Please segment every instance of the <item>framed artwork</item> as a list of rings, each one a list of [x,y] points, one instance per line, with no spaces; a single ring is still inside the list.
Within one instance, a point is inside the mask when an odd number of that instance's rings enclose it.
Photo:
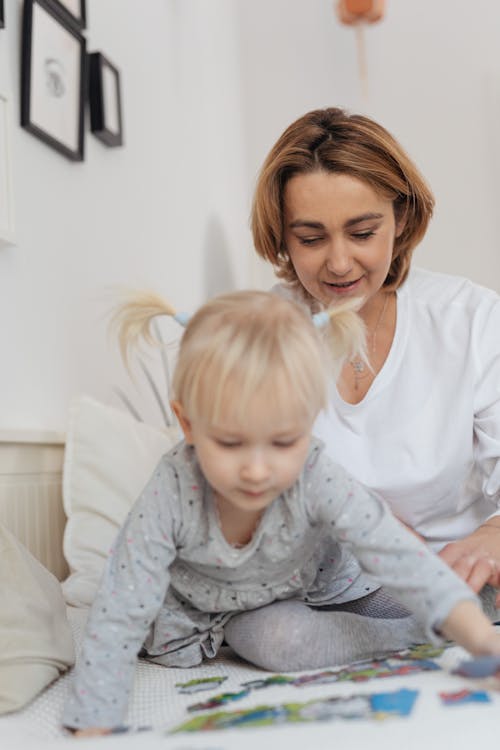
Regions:
[[[91,129],[94,135],[108,146],[123,146],[123,133],[121,99],[120,72],[100,51],[89,54],[89,94]]]
[[[60,13],[64,19],[80,30],[86,28],[86,0],[51,0],[51,2]]]
[[[4,7],[4,0],[0,0],[0,28],[4,28],[5,26]]]
[[[9,98],[0,92],[0,245],[10,244],[14,244],[14,221],[13,198],[12,173],[10,137],[11,127],[11,114]]]
[[[71,160],[82,161],[84,157],[84,104],[86,73],[86,43],[84,37],[56,11],[51,0],[25,0],[22,39],[21,112],[21,126]]]

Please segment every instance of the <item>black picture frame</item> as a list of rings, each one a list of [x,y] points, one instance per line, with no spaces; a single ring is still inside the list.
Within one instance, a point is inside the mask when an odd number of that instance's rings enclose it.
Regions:
[[[86,28],[86,0],[50,0],[51,3],[67,23],[69,23],[79,30],[82,30]]]
[[[93,52],[88,55],[89,83],[89,97],[91,132],[105,144],[110,147],[123,146],[123,131],[121,85],[120,72],[101,52]]]
[[[0,0],[0,28],[5,28],[5,24],[4,5],[4,0]]]
[[[25,0],[23,17],[21,91],[21,126],[69,159],[75,161],[84,161],[84,104],[86,85],[86,41],[74,26],[66,22],[56,10],[50,0]]]

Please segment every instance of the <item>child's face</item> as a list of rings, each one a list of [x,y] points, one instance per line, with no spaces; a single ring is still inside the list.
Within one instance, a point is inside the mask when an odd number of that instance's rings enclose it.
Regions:
[[[269,399],[256,395],[250,400],[244,419],[235,419],[229,408],[222,413],[216,423],[207,423],[203,421],[190,421],[184,417],[181,421],[187,441],[194,445],[203,472],[208,482],[214,490],[222,506],[226,503],[243,511],[254,512],[262,510],[296,481],[305,463],[310,443],[312,424],[311,417],[291,411],[286,413]]]

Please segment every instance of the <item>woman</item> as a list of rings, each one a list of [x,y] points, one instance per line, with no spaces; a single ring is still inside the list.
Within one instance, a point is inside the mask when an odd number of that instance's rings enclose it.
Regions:
[[[273,264],[284,283],[276,291],[301,299],[314,311],[353,297],[361,299],[360,313],[366,326],[370,368],[359,357],[345,364],[336,386],[332,387],[329,407],[317,421],[315,433],[325,441],[327,449],[351,474],[384,497],[401,520],[423,537],[480,596],[490,617],[497,618],[494,588],[500,585],[500,300],[497,294],[463,279],[411,268],[412,252],[424,235],[433,210],[433,196],[419,172],[397,141],[382,127],[370,119],[332,108],[310,112],[291,125],[280,137],[264,163],[255,194],[252,223],[256,252]],[[311,643],[292,645],[299,652],[297,668],[321,666],[341,657],[332,641],[343,643],[340,654],[357,659],[381,649],[398,648],[419,637],[411,619],[379,591],[343,606],[350,612],[305,610],[287,602],[234,618],[226,638],[240,654],[262,666],[275,665],[284,642],[302,617],[311,619]],[[255,632],[261,633],[261,646],[255,644]]]

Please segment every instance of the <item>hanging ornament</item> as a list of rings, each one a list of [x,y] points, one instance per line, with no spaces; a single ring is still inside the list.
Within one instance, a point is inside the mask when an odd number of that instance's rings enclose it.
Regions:
[[[336,4],[336,13],[341,23],[348,25],[354,25],[360,23],[375,23],[383,19],[385,11],[386,0],[339,0]]]
[[[386,4],[386,0],[338,0],[334,5],[338,17],[341,23],[355,28],[358,63],[358,70],[362,95],[365,105],[368,105],[368,69],[366,55],[366,47],[364,35],[364,28],[365,24],[373,24],[383,19],[385,14]]]

